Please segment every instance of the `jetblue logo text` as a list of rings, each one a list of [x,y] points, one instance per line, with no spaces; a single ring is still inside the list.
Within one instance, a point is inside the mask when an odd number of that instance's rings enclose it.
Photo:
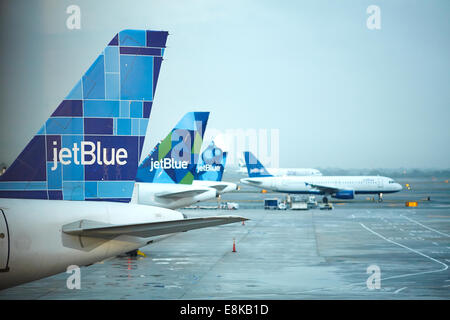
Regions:
[[[54,147],[53,150],[53,164],[52,171],[56,170],[59,162],[63,165],[70,165],[72,162],[77,165],[91,165],[95,163],[99,165],[125,165],[127,162],[128,154],[126,149],[122,148],[117,149],[113,148],[110,149],[101,147],[101,142],[94,143],[89,141],[82,141],[80,147],[78,147],[77,143],[74,143],[72,149],[66,148],[61,148],[58,153],[58,148]],[[58,143],[54,140],[53,144],[54,146]]]
[[[198,172],[205,172],[203,171],[210,172],[215,172],[220,171],[220,166],[216,166],[208,164],[204,165],[202,165],[198,166]]]
[[[165,170],[168,169],[187,169],[188,167],[188,162],[186,161],[176,161],[175,159],[171,158],[165,158],[158,161],[151,161],[150,164],[150,171],[153,171],[154,169],[158,169],[160,168]]]
[[[262,173],[265,171],[261,168],[252,168],[251,170],[250,168],[250,173]]]

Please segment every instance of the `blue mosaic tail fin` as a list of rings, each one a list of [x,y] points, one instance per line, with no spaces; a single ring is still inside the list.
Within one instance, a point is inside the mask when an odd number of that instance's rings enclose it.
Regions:
[[[159,143],[157,145],[150,154],[139,166],[135,181],[141,182],[160,183],[191,184],[194,179],[195,172],[199,158],[199,154],[203,140],[204,131],[205,131],[209,115],[209,112],[190,112],[185,115],[166,137],[166,138]]]
[[[127,202],[131,199],[134,182],[154,97],[168,33],[164,31],[123,30],[115,36],[82,77],[0,179],[0,197],[11,198],[82,200],[102,200]],[[33,109],[30,114],[25,116],[32,116]]]
[[[272,176],[254,155],[254,154],[248,151],[244,153],[244,158],[246,165],[249,177],[267,177]]]
[[[209,146],[205,149],[201,155],[196,171],[195,180],[220,181],[222,181],[222,178],[226,162],[227,152],[223,152],[220,148],[215,145],[214,141],[212,141]]]

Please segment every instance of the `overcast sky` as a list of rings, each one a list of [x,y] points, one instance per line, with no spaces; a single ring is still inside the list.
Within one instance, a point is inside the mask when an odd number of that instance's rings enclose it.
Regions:
[[[209,127],[221,130],[254,129],[279,130],[279,165],[285,167],[400,168],[449,168],[450,150],[450,0],[328,1],[197,0],[193,1],[173,0],[143,1],[79,1],[73,0],[33,1],[1,1],[1,31],[0,162],[11,163],[115,34],[122,29],[147,29],[166,30],[170,32],[145,144],[146,151],[166,135],[176,122],[188,111],[211,111]],[[81,30],[68,30],[66,8],[73,3],[81,8]],[[370,15],[366,11],[370,5],[377,5],[381,11],[381,30],[369,30],[365,24]]]

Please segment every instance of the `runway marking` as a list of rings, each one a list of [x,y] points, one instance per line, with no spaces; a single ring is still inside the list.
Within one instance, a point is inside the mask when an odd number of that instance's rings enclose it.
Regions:
[[[365,226],[363,223],[359,223],[363,228],[384,240],[394,244],[410,251],[426,258],[443,266],[441,269],[400,275],[387,277],[381,279],[382,281],[386,280],[395,279],[413,276],[440,272],[444,271],[448,269],[448,265],[425,254],[389,239]],[[285,296],[294,296],[322,291],[352,287],[358,285],[366,285],[366,281],[362,282],[352,283],[340,286],[326,287],[312,289],[303,291],[286,293]],[[258,297],[263,297],[267,298],[272,297],[277,297],[281,294],[259,294]],[[395,293],[399,293],[408,287],[398,289]],[[382,216],[381,220],[387,221]],[[450,262],[450,259],[445,259],[445,261]],[[227,296],[220,297],[226,299]],[[441,233],[433,229],[433,231]],[[230,296],[231,297],[236,298],[236,296]],[[419,239],[424,240],[423,237]],[[424,226],[425,227],[428,229],[428,227]],[[205,299],[208,297],[204,297]]]
[[[389,242],[404,248],[428,259],[444,266],[443,268],[436,270],[407,274],[400,275],[383,278],[380,280],[383,281],[393,279],[402,278],[411,276],[420,275],[431,273],[441,272],[448,269],[448,265],[425,254],[389,239],[374,231],[369,228],[362,223],[359,224],[368,231]],[[290,295],[295,295],[309,293],[326,290],[336,289],[345,287],[349,287],[357,285],[363,285],[367,282],[357,282],[359,283],[354,283],[342,286],[318,288],[300,292],[292,293],[287,294]],[[396,290],[399,292],[407,287]],[[273,293],[269,296],[275,296]],[[450,261],[450,260],[446,259],[446,261]]]
[[[407,274],[400,275],[383,278],[382,277],[381,281],[412,276],[417,275],[421,275],[431,273],[441,272],[448,269],[448,265],[440,261],[426,255],[418,251],[396,242],[385,237],[372,230],[366,226],[362,223],[360,223],[361,226],[370,232],[385,240],[389,242],[397,245],[415,253],[440,264],[444,266],[444,267],[438,270],[434,270],[422,272]],[[341,286],[327,287],[318,288],[297,292],[293,292],[284,294],[288,296],[293,296],[321,291],[329,290],[338,289],[360,285],[366,285],[366,281],[362,282],[353,283]],[[265,297],[265,298],[278,296],[281,294],[259,294],[258,297]],[[398,293],[408,287],[405,287],[400,289],[393,293]],[[227,299],[227,295],[220,298]],[[204,298],[199,299],[206,299],[206,297],[202,297]],[[233,298],[237,298],[234,295]],[[448,259],[445,260],[449,261]]]
[[[384,240],[394,244],[424,257],[430,260],[439,264],[443,265],[444,267],[440,269],[422,272],[401,275],[384,278],[381,280],[386,280],[405,277],[424,274],[440,272],[444,271],[448,269],[448,265],[440,261],[429,256],[414,249],[408,247],[402,244],[396,242],[387,238],[380,234],[372,230],[366,226],[362,223],[359,224],[368,231],[379,237]]]
[[[410,221],[419,225],[427,229],[435,232],[439,234],[443,235],[447,237],[450,237],[450,235],[439,231],[432,228],[424,225],[419,222],[416,221],[405,216],[401,215],[401,217],[405,218]]]
[[[394,294],[396,294],[402,291],[408,287],[404,287],[402,288],[401,288],[395,291]]]
[[[417,275],[440,272],[444,271],[448,269],[448,265],[444,263],[426,255],[422,253],[386,238],[372,230],[361,223],[359,224],[365,228],[365,229],[373,233],[389,242],[393,243],[404,248],[442,265],[443,265],[443,268],[436,270],[401,275],[382,278],[382,281],[385,280],[400,278]],[[322,291],[337,289],[341,289],[355,286],[360,285],[365,286],[367,281],[363,281],[359,282],[336,286],[316,288],[302,291],[296,291],[284,293],[285,296],[295,296]],[[284,294],[280,293],[270,293],[262,294],[263,293],[254,295],[260,298],[271,298],[278,297]],[[219,297],[222,299],[227,299],[238,298],[241,296],[231,295],[226,294]],[[192,287],[188,290],[186,290],[180,298],[184,297],[188,292],[192,291]],[[195,299],[206,299],[211,298],[211,296],[207,296],[203,297],[200,296]],[[408,287],[404,287],[397,290],[397,294],[402,291]],[[448,262],[450,262],[450,259],[444,259]],[[387,222],[384,218],[380,218],[386,222]],[[311,215],[312,219],[314,216],[312,213]],[[371,212],[368,209],[367,212]],[[248,296],[242,296],[247,298]],[[315,247],[318,249],[318,246]],[[420,239],[424,240],[423,238]]]

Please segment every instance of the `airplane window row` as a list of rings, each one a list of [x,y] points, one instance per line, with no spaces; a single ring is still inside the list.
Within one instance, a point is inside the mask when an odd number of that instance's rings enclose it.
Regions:
[[[360,181],[324,181],[321,183],[328,184],[376,184],[376,182],[374,181],[364,181],[358,180]],[[395,183],[393,182],[388,182],[391,183]]]

